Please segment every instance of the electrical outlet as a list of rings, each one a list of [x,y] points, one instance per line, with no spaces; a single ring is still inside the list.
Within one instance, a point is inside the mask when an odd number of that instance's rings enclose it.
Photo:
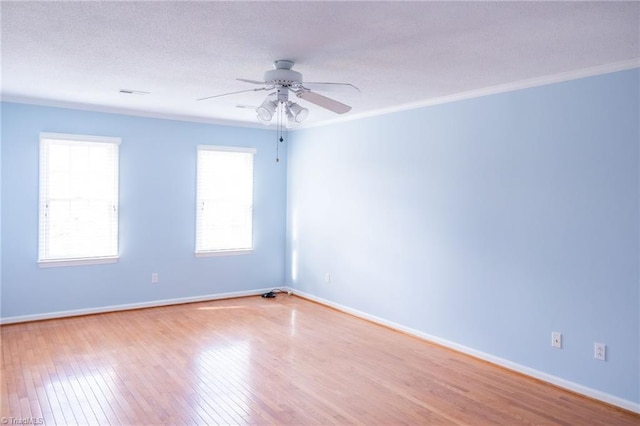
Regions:
[[[159,282],[159,276],[157,272],[153,272],[151,275],[151,283],[155,283],[154,284]]]
[[[325,272],[325,283],[329,284],[330,282],[331,284],[331,275],[328,271],[326,274]]]
[[[562,348],[562,334],[559,332],[552,332],[552,340],[551,344],[553,348],[554,347],[560,349]]]
[[[594,343],[594,358],[598,360],[605,361],[606,361],[606,345],[602,343],[596,343],[598,342]]]

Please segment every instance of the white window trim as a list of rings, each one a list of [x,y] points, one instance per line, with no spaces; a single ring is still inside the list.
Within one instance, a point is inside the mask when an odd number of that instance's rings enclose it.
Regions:
[[[199,150],[221,151],[228,152],[235,152],[250,153],[255,155],[257,152],[257,148],[245,147],[222,146],[216,145],[198,145],[197,148]]]
[[[87,135],[69,134],[58,133],[40,132],[40,140],[46,139],[50,139],[66,141],[90,142],[103,143],[109,143],[119,145],[121,144],[121,138],[117,137]]]
[[[40,248],[38,248],[38,259],[37,263],[40,268],[59,267],[88,265],[101,264],[110,264],[118,262],[119,258],[119,253],[114,256],[106,256],[79,258],[57,259],[40,259]],[[71,134],[61,133],[40,132],[39,137],[40,145],[39,150],[42,150],[42,140],[49,140],[74,141],[80,142],[107,143],[117,145],[121,145],[121,138],[115,137],[89,135]],[[43,207],[43,198],[41,193],[39,193],[39,222],[42,220],[41,214]],[[41,174],[42,170],[39,168],[39,181],[40,191],[42,191],[42,181],[43,177]],[[41,225],[39,224],[38,244],[40,244],[41,234]],[[115,178],[119,181],[119,175]],[[42,161],[41,157],[38,161]]]
[[[42,268],[56,267],[77,266],[85,265],[104,264],[110,264],[118,262],[119,258],[118,256],[110,256],[106,257],[94,257],[73,259],[51,260],[38,260],[38,266]]]
[[[237,250],[221,250],[199,251],[195,252],[195,257],[213,257],[222,256],[243,255],[252,254],[254,249],[239,249]]]
[[[206,250],[195,250],[193,255],[197,258],[226,256],[245,255],[253,253],[254,248],[236,249]],[[201,150],[230,152],[249,153],[255,156],[257,152],[257,148],[247,147],[228,146],[212,145],[197,145],[196,153]],[[254,173],[255,171],[255,157],[254,159]],[[196,219],[196,234],[197,230],[197,217]],[[254,174],[254,185],[255,183],[255,172]]]

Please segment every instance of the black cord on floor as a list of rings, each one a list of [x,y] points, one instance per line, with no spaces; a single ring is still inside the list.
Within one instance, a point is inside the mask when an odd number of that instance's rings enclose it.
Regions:
[[[291,294],[291,291],[287,290],[277,289],[277,288],[261,295],[261,297],[266,298],[275,298],[277,293],[285,293],[289,295]]]

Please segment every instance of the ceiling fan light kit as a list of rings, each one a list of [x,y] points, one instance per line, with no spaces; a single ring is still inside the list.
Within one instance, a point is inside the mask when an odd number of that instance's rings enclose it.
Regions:
[[[289,129],[297,127],[307,117],[309,112],[307,108],[302,107],[298,104],[287,100],[276,100],[271,96],[263,101],[261,105],[255,108],[258,120],[265,125],[269,125],[274,116],[281,110],[283,111],[287,118],[286,127]]]
[[[288,107],[293,115],[294,118],[297,123],[301,123],[308,115],[309,114],[309,110],[295,103],[293,103],[289,102]]]
[[[267,97],[260,106],[256,108],[257,118],[262,122],[268,124],[273,117],[279,104]]]

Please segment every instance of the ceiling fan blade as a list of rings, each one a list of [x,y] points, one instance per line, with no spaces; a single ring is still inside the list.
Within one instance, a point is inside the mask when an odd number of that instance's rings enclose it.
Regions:
[[[266,83],[267,82],[254,80],[240,78],[236,78],[236,80],[240,81],[254,84],[265,85]]]
[[[295,92],[298,97],[312,103],[329,110],[334,112],[338,114],[343,114],[351,110],[350,106],[311,91],[298,91],[300,92]]]
[[[263,91],[268,89],[264,87],[262,88],[257,88],[244,90],[233,92],[217,95],[215,95],[203,98],[197,99],[197,101],[200,101],[215,98],[220,97],[237,94],[241,93],[250,92]]]
[[[329,91],[334,92],[340,91],[341,92],[346,90],[349,91],[354,90],[358,92],[361,92],[359,88],[354,85],[350,83],[344,83],[322,82],[303,82],[302,85],[306,88],[313,90]]]

